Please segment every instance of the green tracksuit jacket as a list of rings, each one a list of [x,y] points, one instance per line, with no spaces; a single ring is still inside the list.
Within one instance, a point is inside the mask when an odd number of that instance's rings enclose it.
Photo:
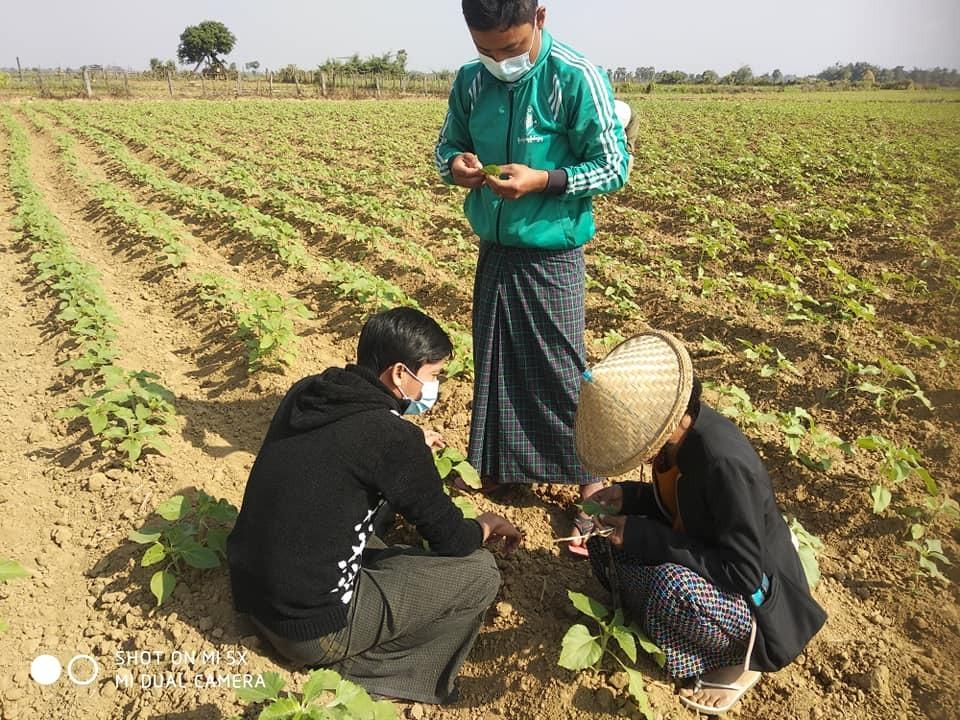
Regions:
[[[458,72],[449,97],[448,111],[435,148],[435,162],[444,182],[453,183],[449,163],[458,153],[474,152],[484,164],[520,163],[539,170],[564,170],[568,179],[563,194],[545,192],[529,194],[517,200],[500,200],[487,185],[470,191],[464,201],[465,214],[481,241],[517,247],[558,250],[581,246],[595,235],[591,196],[621,188],[627,176],[628,156],[623,129],[615,114],[612,89],[606,75],[579,53],[556,41],[544,29],[541,49],[533,68],[514,84],[498,81],[478,60],[465,64]]]

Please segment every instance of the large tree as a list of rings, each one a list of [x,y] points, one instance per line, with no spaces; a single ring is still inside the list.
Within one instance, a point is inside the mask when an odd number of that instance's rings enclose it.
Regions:
[[[180,43],[178,49],[178,59],[184,63],[195,63],[194,72],[205,62],[213,70],[222,70],[224,61],[218,56],[230,53],[236,42],[236,38],[223,23],[215,21],[204,21],[197,25],[187,27],[180,36]]]

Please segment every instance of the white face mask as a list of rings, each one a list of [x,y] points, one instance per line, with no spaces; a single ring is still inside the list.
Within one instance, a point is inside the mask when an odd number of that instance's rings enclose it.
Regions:
[[[530,53],[535,43],[535,39],[532,39],[530,48],[523,54],[497,62],[492,58],[483,54],[479,54],[480,61],[488,71],[498,79],[504,82],[513,82],[519,79],[535,65],[530,59]]]

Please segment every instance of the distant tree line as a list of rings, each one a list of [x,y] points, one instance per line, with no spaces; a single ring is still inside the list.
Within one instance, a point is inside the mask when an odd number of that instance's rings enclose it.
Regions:
[[[618,82],[652,83],[667,85],[690,84],[717,85],[753,85],[751,86],[802,84],[818,81],[841,85],[877,86],[891,88],[901,88],[915,85],[956,87],[960,86],[960,73],[955,69],[940,68],[906,70],[903,66],[884,68],[864,62],[843,64],[838,63],[813,76],[786,75],[779,69],[760,75],[755,75],[750,66],[745,65],[722,76],[713,70],[708,69],[700,73],[689,73],[679,70],[657,70],[653,67],[638,67],[632,72],[622,66],[610,72],[611,80]]]

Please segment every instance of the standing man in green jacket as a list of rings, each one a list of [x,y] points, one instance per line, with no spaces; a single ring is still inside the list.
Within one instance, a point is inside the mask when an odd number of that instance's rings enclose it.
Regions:
[[[461,0],[464,17],[480,57],[460,68],[450,95],[448,111],[435,148],[436,167],[445,182],[469,188],[463,208],[481,242],[473,298],[473,335],[476,370],[469,456],[490,489],[508,483],[577,483],[584,498],[600,488],[599,480],[582,467],[574,451],[573,432],[580,376],[586,365],[584,335],[585,269],[583,246],[595,233],[591,197],[622,188],[628,173],[628,157],[623,129],[615,113],[612,89],[606,74],[575,50],[553,39],[545,28],[546,9],[534,0]],[[590,530],[590,518],[577,514],[574,535]],[[586,554],[586,544],[576,539],[569,548],[577,554]],[[484,165],[499,165],[499,173],[483,172]]]

